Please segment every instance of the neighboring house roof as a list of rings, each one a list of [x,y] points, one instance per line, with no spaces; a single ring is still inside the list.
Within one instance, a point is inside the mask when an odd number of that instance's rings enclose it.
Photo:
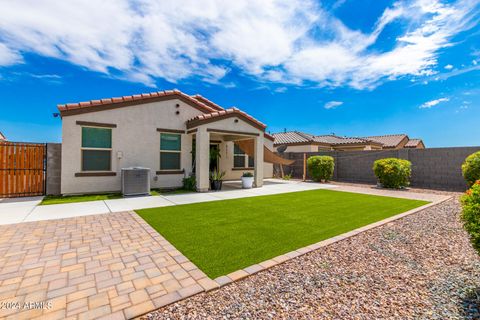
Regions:
[[[320,135],[316,136],[309,134],[297,131],[293,131],[291,132],[277,133],[273,134],[274,138],[274,145],[281,145],[285,144],[289,145],[314,144],[333,145],[331,146],[340,145],[365,144],[375,144],[379,145],[379,143],[368,139],[363,138],[347,137],[342,137],[334,135]]]
[[[378,142],[382,144],[384,148],[394,148],[398,146],[406,137],[408,140],[408,136],[405,134],[390,134],[392,135],[372,136],[366,137],[364,138],[369,139]]]
[[[265,132],[264,135],[264,137],[272,141],[276,141],[275,140],[274,136],[270,134]]]
[[[334,135],[319,135],[321,136],[316,136],[314,137],[314,141],[326,143],[333,145],[357,144],[380,144],[376,142],[368,139],[363,138],[351,137],[342,137]]]
[[[6,141],[7,139],[3,133],[1,131],[0,133],[0,141]]]
[[[187,129],[195,127],[199,125],[223,119],[233,117],[239,117],[261,130],[265,130],[266,125],[244,112],[237,108],[233,107],[231,108],[204,114],[199,115],[187,121]]]
[[[410,139],[404,147],[405,148],[416,148],[420,146],[424,146],[422,139]]]
[[[308,143],[312,141],[313,136],[309,137],[308,138],[308,134],[304,134],[297,131],[291,131],[293,132],[274,133],[273,135],[275,139],[274,142],[275,145],[289,144]]]
[[[178,90],[168,90],[166,91],[161,91],[134,95],[87,101],[83,102],[62,104],[58,105],[58,108],[62,117],[65,116],[83,113],[107,110],[120,107],[129,106],[173,99],[178,99],[205,113],[215,112],[219,108],[214,108]]]

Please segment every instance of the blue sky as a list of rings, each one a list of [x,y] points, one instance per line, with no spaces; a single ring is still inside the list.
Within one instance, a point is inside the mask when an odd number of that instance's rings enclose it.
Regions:
[[[407,1],[342,0],[332,1],[204,1],[105,0],[100,3],[89,1],[0,1],[0,89],[1,103],[0,130],[12,141],[61,141],[61,120],[52,116],[58,104],[177,88],[189,94],[199,93],[225,107],[237,106],[267,124],[269,131],[299,130],[315,134],[335,133],[339,135],[360,136],[400,133],[422,138],[430,147],[480,145],[480,2],[476,0],[454,1],[417,0]]]

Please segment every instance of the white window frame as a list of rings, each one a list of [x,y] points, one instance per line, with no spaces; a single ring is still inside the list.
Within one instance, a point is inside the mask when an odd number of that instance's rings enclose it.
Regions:
[[[242,150],[242,153],[235,153],[235,146],[234,144],[233,153],[233,168],[237,169],[252,169],[255,167],[249,167],[249,160],[250,156],[244,152]],[[235,157],[238,156],[244,156],[244,165],[243,167],[239,167],[235,166]]]

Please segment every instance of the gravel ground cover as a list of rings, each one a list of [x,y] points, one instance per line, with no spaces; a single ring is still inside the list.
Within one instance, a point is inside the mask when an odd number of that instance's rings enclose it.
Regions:
[[[459,220],[460,207],[457,193],[456,198],[407,217],[321,249],[217,290],[201,294],[165,307],[147,315],[147,319],[383,319],[479,319],[478,306],[478,289],[480,285],[480,259],[471,247]]]

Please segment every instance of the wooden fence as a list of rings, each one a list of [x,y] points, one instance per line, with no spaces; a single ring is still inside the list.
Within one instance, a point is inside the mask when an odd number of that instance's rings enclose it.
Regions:
[[[14,142],[0,142],[0,198],[5,197],[15,197],[45,195],[46,164],[46,144]]]

